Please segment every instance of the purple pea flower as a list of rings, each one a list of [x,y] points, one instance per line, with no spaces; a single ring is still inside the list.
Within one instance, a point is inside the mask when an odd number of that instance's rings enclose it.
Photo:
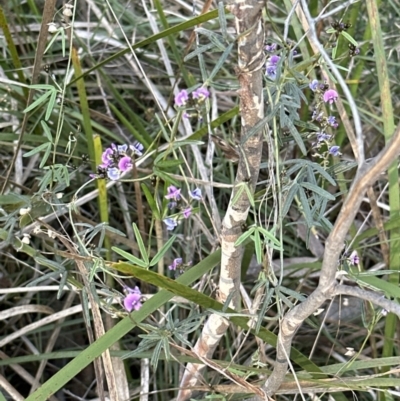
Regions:
[[[173,260],[172,264],[168,266],[168,269],[171,270],[176,270],[182,263],[182,258],[177,258]]]
[[[276,78],[276,65],[268,65],[266,69],[266,74],[271,80],[275,80]]]
[[[126,287],[125,289],[128,293],[125,297],[123,303],[124,303],[124,307],[127,312],[131,312],[132,310],[136,311],[140,309],[142,305],[141,300],[141,295],[142,295],[140,290],[137,286],[132,289],[133,288]]]
[[[277,49],[277,45],[278,44],[274,43],[270,45],[266,45],[265,47],[265,50],[268,52],[272,52],[276,50]]]
[[[188,207],[184,209],[182,213],[185,219],[189,218],[189,217],[191,214],[192,210],[191,206],[188,206]]]
[[[129,156],[125,156],[121,158],[118,164],[118,168],[123,172],[124,172],[130,169],[133,165],[132,166],[132,161],[130,157]]]
[[[118,145],[117,147],[118,153],[123,154],[125,154],[128,148],[128,145],[126,144],[122,144],[124,145]]]
[[[175,219],[171,218],[167,218],[163,220],[167,227],[167,230],[170,231],[174,230],[174,229],[177,225],[177,221]]]
[[[102,154],[102,159],[103,165],[108,166],[112,163],[112,156],[114,152],[112,148],[106,148]]]
[[[187,90],[183,89],[175,96],[175,105],[179,107],[185,106],[185,105],[189,98]]]
[[[172,185],[167,188],[167,195],[165,195],[165,198],[168,199],[172,199],[176,201],[180,200],[180,195],[181,189],[176,188],[176,187]]]
[[[340,147],[336,145],[335,145],[331,147],[330,148],[328,152],[333,156],[339,156],[341,155],[340,151]]]
[[[210,96],[210,92],[204,87],[201,87],[193,91],[192,95],[193,99],[198,99],[199,101],[203,101]]]
[[[120,170],[118,168],[114,167],[107,169],[107,175],[109,179],[114,180],[118,180],[120,176]]]
[[[318,80],[314,79],[309,85],[309,88],[313,91],[315,92],[318,88]]]
[[[327,141],[329,141],[332,137],[331,135],[321,132],[317,134],[317,138],[318,142]]]
[[[271,56],[269,60],[269,64],[274,65],[276,66],[281,58],[281,57],[277,55],[272,55],[274,56]]]
[[[358,265],[360,261],[360,259],[357,253],[358,252],[354,250],[350,255],[350,257],[348,259],[351,265]]]
[[[202,195],[201,190],[202,189],[196,188],[194,190],[189,192],[189,196],[194,200],[198,200],[198,201],[202,199]]]
[[[142,144],[136,140],[133,144],[134,145],[130,145],[130,148],[133,152],[134,153],[139,156],[142,156],[142,152],[144,148],[143,144]]]
[[[329,116],[327,119],[328,126],[329,125],[333,127],[333,128],[337,128],[339,124],[338,123],[335,116]]]
[[[338,93],[333,89],[329,89],[324,93],[323,98],[324,102],[328,102],[331,104],[337,100],[338,98]]]

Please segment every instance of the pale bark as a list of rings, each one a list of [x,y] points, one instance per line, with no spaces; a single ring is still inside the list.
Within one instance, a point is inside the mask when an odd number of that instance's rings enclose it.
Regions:
[[[247,185],[253,194],[258,178],[263,138],[262,129],[248,137],[250,130],[264,118],[263,81],[264,51],[264,26],[262,18],[262,9],[264,5],[264,0],[237,0],[228,6],[235,19],[235,23],[238,39],[238,67],[236,71],[240,85],[239,95],[240,99],[241,129],[241,149],[235,184],[227,210],[222,223],[221,242],[222,253],[219,285],[218,300],[223,303],[229,298],[231,308],[237,308],[240,300],[239,295],[240,278],[243,247],[234,245],[242,233],[242,226],[246,221],[250,207],[250,202],[246,193],[242,187],[242,192],[237,201],[233,202],[234,197],[241,189],[240,185]],[[229,325],[228,321],[221,316],[213,314],[207,321],[201,335],[194,348],[194,352],[200,357],[210,358]],[[187,400],[192,392],[190,388],[198,384],[204,365],[194,364],[189,364],[186,368],[181,384],[181,389],[178,395],[177,401]]]

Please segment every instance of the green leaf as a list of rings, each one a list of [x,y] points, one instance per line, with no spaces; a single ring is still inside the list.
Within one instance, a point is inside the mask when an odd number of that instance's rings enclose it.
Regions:
[[[345,38],[351,43],[355,46],[357,47],[359,46],[358,43],[351,35],[344,31],[343,32],[342,30],[341,35]]]
[[[146,184],[142,183],[141,186],[142,190],[144,193],[147,201],[149,205],[155,219],[160,220],[161,220],[161,218],[159,210],[155,201]]]
[[[266,238],[267,240],[271,241],[271,243],[276,245],[277,247],[276,249],[280,250],[282,249],[282,245],[278,239],[268,230],[263,227],[259,226],[258,229]]]
[[[44,150],[46,150],[51,147],[51,143],[47,142],[49,143],[45,143],[39,146],[24,154],[23,157],[29,157],[38,153]]]
[[[25,109],[24,108],[23,113],[26,113],[34,109],[38,106],[46,101],[49,96],[51,96],[52,92],[50,90],[42,95],[37,99],[30,105]],[[52,88],[54,88],[53,86]]]
[[[252,237],[253,240],[255,245],[255,249],[257,261],[258,265],[262,263],[262,245],[260,237],[259,232],[258,230],[255,230],[255,232],[253,236]]]
[[[52,142],[53,139],[51,134],[50,129],[45,121],[41,120],[41,124],[45,135],[49,142]]]
[[[126,259],[130,261],[136,265],[140,266],[142,268],[147,268],[148,266],[148,264],[131,254],[117,247],[112,247],[112,250],[122,256]]]
[[[257,228],[256,226],[252,226],[237,239],[234,245],[236,247],[237,247],[244,242],[247,238],[253,234],[253,233]]]
[[[139,230],[136,224],[134,223],[132,224],[135,235],[136,241],[137,241],[140,252],[143,259],[147,266],[149,263],[149,261],[146,249],[142,238]]]
[[[308,182],[302,182],[300,185],[305,188],[319,195],[324,198],[335,201],[334,200],[336,199],[334,195],[330,194],[329,192],[318,186]]]
[[[157,253],[153,258],[150,263],[150,266],[153,266],[158,263],[159,260],[161,259],[171,246],[175,240],[176,239],[176,235],[173,235],[164,245]]]

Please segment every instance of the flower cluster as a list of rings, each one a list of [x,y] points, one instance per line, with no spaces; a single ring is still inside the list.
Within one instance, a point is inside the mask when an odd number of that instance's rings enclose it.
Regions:
[[[314,122],[318,123],[321,129],[316,135],[317,142],[313,142],[313,146],[318,149],[325,143],[328,147],[328,154],[335,156],[341,156],[340,147],[335,145],[331,146],[330,144],[334,136],[325,132],[329,128],[336,129],[339,125],[339,124],[335,116],[331,115],[326,116],[326,115],[322,108],[323,102],[332,105],[338,100],[338,94],[336,90],[332,89],[325,83],[321,83],[315,79],[309,83],[309,87],[316,95],[318,99],[316,106],[314,108],[311,119]]]
[[[142,144],[136,141],[133,145],[117,145],[113,144],[102,153],[102,163],[97,168],[96,174],[90,174],[91,178],[103,179],[107,177],[112,180],[118,180],[122,173],[132,168],[134,155],[141,156],[144,148]]]
[[[124,289],[126,295],[125,296],[123,301],[124,307],[127,312],[132,312],[133,310],[138,311],[142,306],[141,300],[142,294],[139,288],[136,286],[132,288],[126,286]]]
[[[178,221],[182,219],[188,219],[192,212],[192,207],[191,205],[192,201],[198,201],[202,199],[201,189],[197,188],[189,192],[190,202],[188,204],[181,206],[182,200],[181,193],[181,189],[172,185],[167,188],[167,195],[164,197],[171,202],[168,203],[168,209],[172,210],[179,206],[181,211],[172,216],[168,217],[163,220],[166,225],[167,230],[171,231],[178,225]]]
[[[203,87],[199,87],[199,88],[195,90],[191,93],[192,97],[192,99],[189,98],[189,94],[187,90],[185,89],[181,90],[175,97],[175,106],[178,107],[185,107],[188,105],[192,105],[195,103],[193,102],[201,103],[210,96],[210,93],[207,88]]]

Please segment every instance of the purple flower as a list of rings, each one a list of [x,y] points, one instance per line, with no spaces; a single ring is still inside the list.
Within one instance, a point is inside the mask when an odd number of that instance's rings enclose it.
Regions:
[[[270,45],[266,45],[265,47],[265,50],[268,52],[272,52],[276,50],[277,49],[277,45],[278,44],[274,43]]]
[[[176,207],[177,206],[177,202],[173,201],[171,203],[170,201],[167,205],[167,208],[170,209],[172,209]]]
[[[317,134],[317,138],[318,142],[327,141],[329,141],[332,137],[331,135],[321,132]]]
[[[122,145],[118,145],[117,147],[118,153],[123,154],[125,154],[128,148],[128,145],[126,144]]]
[[[268,65],[266,69],[266,74],[271,80],[275,80],[276,78],[276,65]]]
[[[328,102],[331,104],[336,101],[338,97],[338,93],[333,89],[329,89],[324,93],[323,98],[324,102]]]
[[[112,156],[114,152],[112,148],[106,148],[102,154],[102,159],[103,165],[108,166],[112,163]]]
[[[333,156],[339,156],[341,155],[340,151],[340,147],[336,145],[335,145],[331,147],[330,148],[328,152]]]
[[[177,225],[177,221],[175,219],[171,218],[167,218],[163,220],[167,227],[167,230],[170,231],[174,230],[174,229]]]
[[[276,66],[279,61],[281,58],[281,57],[277,55],[272,55],[274,56],[271,56],[269,60],[269,64],[274,65]]]
[[[360,259],[357,253],[357,251],[353,251],[350,256],[349,259],[348,259],[351,265],[358,265],[360,261]]]
[[[142,305],[141,300],[141,294],[142,296],[140,289],[136,286],[134,289],[127,287],[125,289],[128,293],[125,297],[123,303],[124,303],[124,307],[127,312],[131,312],[132,310],[136,311],[140,309]]]
[[[136,155],[141,156],[143,151],[144,147],[140,142],[136,141],[132,144],[134,145],[130,145],[130,148]]]
[[[120,176],[120,170],[118,168],[114,167],[107,169],[107,175],[109,179],[114,180],[118,180]]]
[[[309,88],[313,91],[315,92],[318,88],[318,80],[314,79],[309,85]]]
[[[339,124],[337,123],[336,118],[335,116],[329,116],[327,119],[328,126],[329,125],[333,127],[333,128],[337,128]]]
[[[183,89],[175,96],[175,105],[179,107],[185,106],[185,105],[189,98],[187,90]]]
[[[173,260],[172,264],[168,266],[168,269],[171,270],[176,270],[182,263],[182,258],[177,258]]]
[[[194,190],[189,192],[189,196],[194,200],[200,200],[202,199],[202,195],[201,190],[202,189],[196,188]]]
[[[191,206],[188,206],[188,207],[184,209],[182,213],[185,219],[189,218],[189,217],[191,214],[192,209]]]
[[[129,156],[125,156],[121,158],[118,164],[118,168],[123,172],[124,172],[132,168],[132,161],[130,157]]]
[[[167,195],[165,195],[165,198],[168,199],[173,199],[176,201],[180,200],[180,195],[181,189],[176,188],[176,187],[172,185],[167,188]]]
[[[203,101],[210,96],[210,92],[204,87],[201,87],[193,91],[192,95],[193,99],[199,99],[199,101]]]

